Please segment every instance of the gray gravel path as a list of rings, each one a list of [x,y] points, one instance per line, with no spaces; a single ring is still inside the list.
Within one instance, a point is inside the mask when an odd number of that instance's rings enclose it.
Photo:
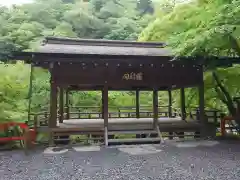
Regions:
[[[21,151],[0,152],[0,180],[32,180],[30,179],[39,180],[195,180],[205,179],[208,180],[236,180],[240,179],[240,143],[230,143],[223,142],[213,147],[204,147],[178,148],[172,145],[158,146],[161,151],[154,154],[132,155],[123,152],[116,148],[101,148],[101,150],[97,152],[77,152],[73,150],[69,150],[67,153],[55,155],[44,155],[40,149],[30,153],[30,156],[25,156],[23,152]]]

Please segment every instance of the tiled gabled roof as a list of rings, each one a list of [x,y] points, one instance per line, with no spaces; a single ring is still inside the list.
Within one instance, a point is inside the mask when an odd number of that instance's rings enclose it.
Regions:
[[[82,39],[61,38],[51,37],[47,37],[44,42],[36,52],[41,53],[57,53],[72,54],[95,55],[114,55],[145,56],[172,56],[171,52],[164,43],[150,42],[137,42],[127,41],[105,40]]]

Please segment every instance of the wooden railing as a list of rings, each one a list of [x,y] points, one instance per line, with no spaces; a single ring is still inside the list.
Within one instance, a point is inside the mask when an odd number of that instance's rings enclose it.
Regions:
[[[94,119],[103,118],[102,116],[101,107],[93,106],[89,106],[91,107],[70,107],[69,110],[69,119]],[[135,118],[137,117],[136,108],[134,107],[128,106],[130,107],[109,107],[110,111],[107,116],[110,118]],[[41,127],[48,126],[48,124],[49,112],[45,111],[41,111],[43,112],[34,113],[30,114],[31,119],[29,123],[31,125],[37,127]],[[205,110],[205,114],[208,120],[208,122],[215,123],[217,127],[220,124],[221,115],[220,111],[214,110]],[[152,107],[148,106],[142,106],[144,107],[140,107],[140,111],[139,114],[140,118],[153,118],[153,114]],[[158,113],[159,117],[169,117],[168,106],[159,106],[159,111]],[[194,108],[189,112],[187,114],[187,119],[199,119],[198,116],[198,112],[196,108]],[[173,109],[171,114],[172,116],[171,117],[181,116],[182,115],[178,113],[181,111],[177,109]],[[64,113],[64,117],[68,117],[66,113]],[[110,109],[114,109],[114,111],[112,110]],[[59,119],[59,114],[58,117]]]

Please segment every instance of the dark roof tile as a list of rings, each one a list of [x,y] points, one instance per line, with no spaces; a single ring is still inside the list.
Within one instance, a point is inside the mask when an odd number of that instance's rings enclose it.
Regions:
[[[70,54],[93,55],[119,55],[119,56],[123,55],[132,56],[172,56],[171,51],[166,47],[165,43],[151,42],[139,42],[125,41],[113,40],[79,39],[65,38],[47,37],[39,48],[36,52],[41,53],[59,53]]]
[[[55,53],[76,54],[86,54],[86,55],[90,54],[95,55],[93,54],[100,55],[130,55],[135,56],[133,55],[142,56],[171,56],[171,52],[169,49],[165,48],[156,48],[136,47],[126,47],[108,46],[104,46],[76,45],[56,44],[46,44],[42,46],[41,46],[37,52],[44,53]]]

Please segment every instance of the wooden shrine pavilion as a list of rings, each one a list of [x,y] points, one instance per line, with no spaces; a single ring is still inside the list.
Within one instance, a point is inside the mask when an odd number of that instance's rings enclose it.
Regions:
[[[203,132],[207,125],[204,115],[204,91],[203,70],[202,65],[194,61],[183,61],[181,57],[176,60],[164,43],[146,42],[133,42],[123,41],[101,40],[75,39],[65,38],[47,37],[38,50],[33,52],[23,52],[18,54],[16,58],[22,60],[28,61],[31,65],[48,69],[51,74],[50,107],[50,116],[48,120],[48,129],[51,133],[58,132],[63,132],[71,134],[71,132],[85,132],[102,131],[106,146],[111,140],[107,138],[116,131],[135,131],[139,132],[148,130],[155,131],[158,135],[158,140],[162,140],[161,131],[172,132],[200,131],[202,136],[205,136]],[[102,91],[102,116],[98,119],[89,119],[79,120],[75,119],[69,120],[69,107],[65,112],[64,103],[64,94],[68,94],[69,91],[84,91]],[[136,118],[125,119],[109,118],[108,105],[108,92],[117,90],[122,91],[136,91]],[[196,87],[199,89],[199,106],[197,119],[192,121],[186,121],[186,117],[184,88],[189,88]],[[153,114],[152,118],[140,118],[139,101],[139,91],[153,91]],[[170,103],[168,116],[162,119],[159,116],[158,91],[168,91]],[[171,111],[171,90],[180,89],[182,107],[180,118],[174,117]],[[90,123],[89,127],[84,125]]]

